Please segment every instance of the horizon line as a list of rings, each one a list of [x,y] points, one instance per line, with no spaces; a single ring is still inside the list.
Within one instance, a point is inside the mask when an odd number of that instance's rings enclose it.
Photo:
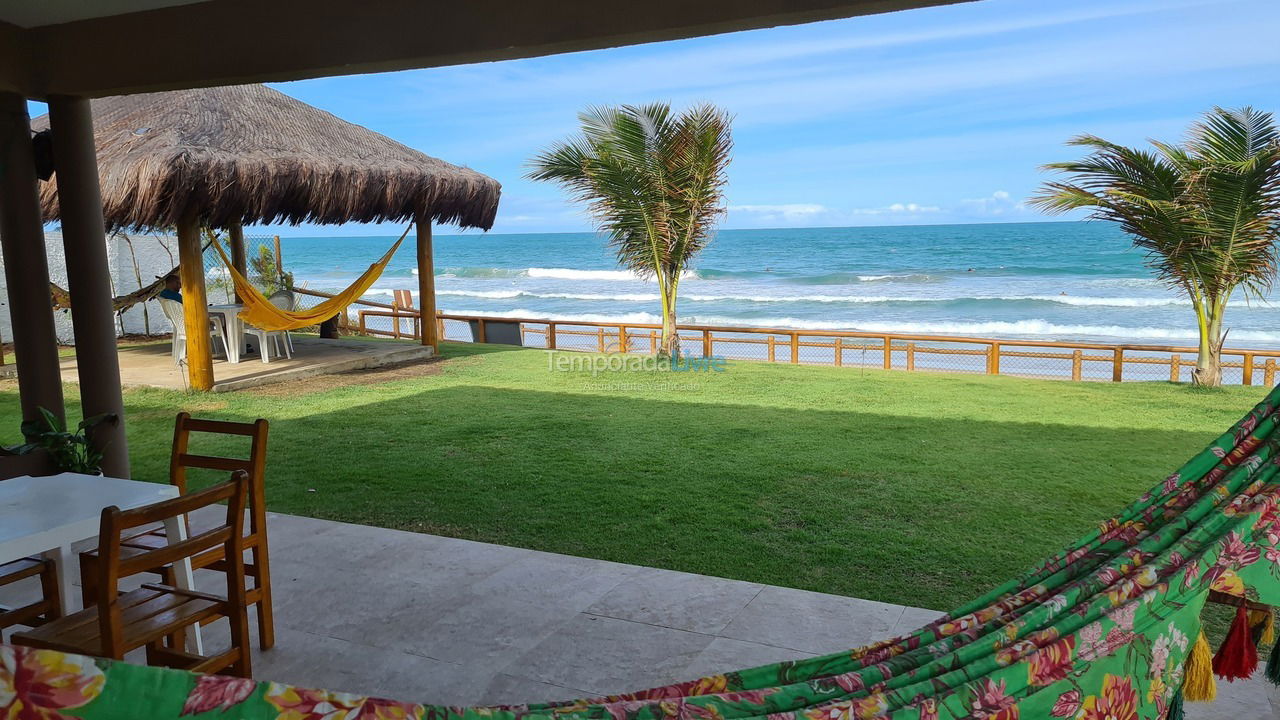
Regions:
[[[1039,220],[949,223],[928,223],[893,225],[832,225],[747,228],[722,228],[715,232],[728,231],[742,232],[761,231],[845,229],[885,229],[983,225],[1068,224],[1093,222],[1087,219],[1079,220]],[[466,237],[483,236],[536,235],[601,234],[595,230],[512,232],[500,232],[471,230],[451,233],[432,233],[436,237]],[[268,235],[279,235],[283,239],[318,239],[323,238],[346,239],[377,238],[394,237],[395,233],[362,235],[286,235],[272,232]],[[259,228],[248,228],[246,234],[261,234],[250,232]]]

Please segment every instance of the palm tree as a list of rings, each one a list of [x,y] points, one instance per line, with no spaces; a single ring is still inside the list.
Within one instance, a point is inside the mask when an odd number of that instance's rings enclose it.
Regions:
[[[1050,164],[1044,168],[1070,174],[1071,182],[1047,182],[1031,203],[1048,212],[1058,213],[1081,208],[1092,209],[1092,217],[1117,222],[1147,254],[1147,262],[1161,280],[1189,297],[1197,319],[1199,335],[1198,357],[1192,383],[1213,387],[1221,384],[1220,354],[1227,335],[1224,318],[1229,298],[1238,287],[1246,297],[1261,298],[1270,287],[1277,268],[1277,240],[1280,236],[1280,137],[1271,114],[1247,108],[1229,110],[1216,107],[1191,126],[1186,140],[1180,145],[1151,141],[1154,150],[1140,150],[1117,145],[1091,135],[1076,136],[1069,144],[1091,149],[1083,160]]]
[[[579,115],[582,133],[541,153],[530,162],[529,179],[552,181],[569,190],[575,199],[587,204],[600,232],[607,235],[621,265],[644,277],[655,276],[661,301],[662,337],[658,356],[671,358],[679,355],[679,339],[676,330],[676,301],[680,278],[692,259],[708,244],[716,220],[723,214],[722,197],[732,144],[728,114],[712,105],[701,105],[674,116],[668,103],[640,106],[592,107]]]

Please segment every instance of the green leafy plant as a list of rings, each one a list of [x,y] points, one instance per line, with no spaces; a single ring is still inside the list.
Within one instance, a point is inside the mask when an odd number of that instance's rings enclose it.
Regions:
[[[100,449],[93,445],[90,438],[92,428],[102,423],[116,419],[114,414],[106,413],[83,419],[77,426],[75,432],[69,431],[64,420],[41,406],[39,419],[22,423],[21,430],[27,442],[22,445],[4,448],[6,452],[16,455],[25,455],[42,450],[48,453],[55,467],[61,471],[94,474],[100,473],[103,454]]]
[[[248,259],[249,277],[256,282],[263,294],[269,296],[277,291],[293,289],[293,274],[278,266],[275,255],[265,246],[259,246],[257,254]]]
[[[590,108],[579,115],[582,133],[541,153],[530,162],[529,179],[555,182],[570,191],[575,199],[587,204],[600,232],[607,235],[621,265],[644,277],[656,277],[662,310],[662,341],[657,354],[661,357],[679,356],[679,339],[676,332],[676,304],[679,282],[691,259],[707,245],[717,219],[724,213],[723,194],[732,145],[729,115],[712,105],[701,105],[675,115],[667,103],[646,105]]]
[[[1068,143],[1092,151],[1083,160],[1050,164],[1045,167],[1071,176],[1071,182],[1048,182],[1031,203],[1046,212],[1057,213],[1083,208],[1092,209],[1092,217],[1115,222],[1132,237],[1135,246],[1147,252],[1147,263],[1164,282],[1188,296],[1196,316],[1199,334],[1198,359],[1192,377],[1195,385],[1216,386],[1221,385],[1221,352],[1227,333],[1224,323],[1228,300],[1238,288],[1245,297],[1263,298],[1276,274],[1280,233],[1280,135],[1271,114],[1247,108],[1236,109],[1215,108],[1193,125],[1182,145],[1152,141],[1154,150],[1140,150],[1118,145],[1089,134],[1076,137]]]

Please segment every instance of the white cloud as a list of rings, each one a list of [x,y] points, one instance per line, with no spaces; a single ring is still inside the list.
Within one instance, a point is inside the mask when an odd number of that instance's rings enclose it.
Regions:
[[[920,222],[944,210],[940,207],[912,202],[897,202],[884,206],[870,207],[837,208],[815,203],[762,204],[742,204],[729,206],[728,226],[746,227],[795,226],[839,226],[846,225]]]
[[[898,202],[885,207],[873,208],[855,208],[849,212],[855,215],[912,214],[920,214],[935,213],[941,211],[941,207],[930,205],[922,205],[915,203],[904,203]]]
[[[830,212],[829,208],[820,204],[813,204],[796,203],[792,204],[756,205],[732,205],[727,209],[731,213],[740,213],[763,217],[777,217],[791,219],[810,219]]]
[[[1009,192],[1002,190],[996,190],[988,196],[980,198],[963,199],[957,208],[958,213],[970,216],[999,217],[1031,213],[1024,203],[1013,198]]]

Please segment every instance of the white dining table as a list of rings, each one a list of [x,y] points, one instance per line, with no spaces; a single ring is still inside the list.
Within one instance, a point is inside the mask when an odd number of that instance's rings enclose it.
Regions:
[[[54,476],[22,476],[0,481],[0,564],[34,555],[42,555],[55,561],[64,611],[73,612],[83,608],[80,596],[75,590],[77,561],[72,552],[72,544],[98,538],[102,509],[113,506],[128,510],[176,497],[179,491],[174,485],[73,473],[62,473]],[[189,558],[176,563],[176,585],[181,589],[194,589],[193,576]],[[176,517],[163,521],[170,544],[186,539],[186,523]],[[203,652],[198,626],[188,633],[189,650]]]

